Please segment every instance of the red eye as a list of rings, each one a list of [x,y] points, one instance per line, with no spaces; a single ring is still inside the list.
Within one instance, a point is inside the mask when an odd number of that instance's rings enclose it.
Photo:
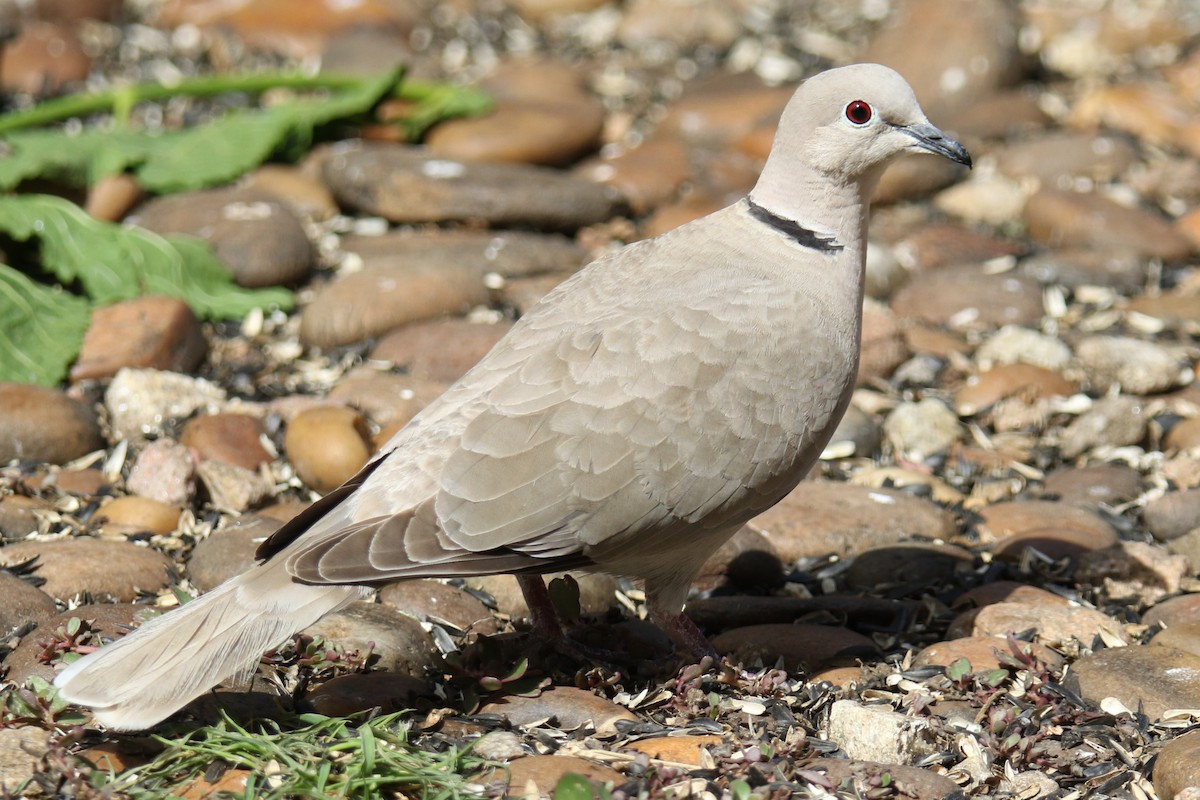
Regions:
[[[871,120],[873,113],[871,106],[863,100],[855,100],[848,104],[845,110],[846,117],[853,123],[857,125],[861,125],[865,124]]]

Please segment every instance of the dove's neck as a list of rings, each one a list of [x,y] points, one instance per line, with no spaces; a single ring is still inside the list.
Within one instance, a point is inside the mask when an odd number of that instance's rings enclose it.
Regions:
[[[861,267],[864,262],[866,234],[870,198],[878,179],[878,172],[850,181],[836,179],[815,169],[793,169],[786,172],[774,170],[769,163],[748,198],[750,205],[812,233],[815,238],[828,244],[827,250],[848,257],[846,262]]]

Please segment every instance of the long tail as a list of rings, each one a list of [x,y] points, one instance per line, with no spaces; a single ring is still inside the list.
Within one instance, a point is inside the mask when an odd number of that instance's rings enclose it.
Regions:
[[[94,708],[95,718],[112,730],[139,730],[152,726],[226,678],[252,665],[263,652],[281,644],[292,634],[314,623],[318,618],[370,592],[364,586],[312,585],[296,583],[284,568],[281,558],[255,567],[185,605],[152,620],[125,637],[75,662],[53,681],[67,701]]]

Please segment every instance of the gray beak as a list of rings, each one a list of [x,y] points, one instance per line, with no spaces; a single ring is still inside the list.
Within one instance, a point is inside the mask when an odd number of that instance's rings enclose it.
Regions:
[[[972,168],[972,160],[970,155],[962,144],[946,135],[938,128],[928,123],[917,123],[910,125],[897,127],[897,129],[913,138],[916,144],[916,148],[945,157],[953,161]]]

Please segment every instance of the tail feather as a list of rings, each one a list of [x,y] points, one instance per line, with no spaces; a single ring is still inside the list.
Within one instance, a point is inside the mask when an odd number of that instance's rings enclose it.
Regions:
[[[263,652],[277,646],[324,615],[368,593],[365,587],[340,585],[311,585],[294,582],[279,560],[257,566],[177,609],[155,618],[123,638],[79,660],[58,675],[54,681],[62,697],[71,702],[92,707],[97,720],[113,730],[137,730],[152,726],[223,680],[251,666]]]

